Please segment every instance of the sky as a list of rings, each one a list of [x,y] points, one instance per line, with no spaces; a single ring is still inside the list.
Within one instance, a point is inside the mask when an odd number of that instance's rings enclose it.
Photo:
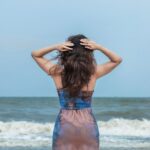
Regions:
[[[9,0],[1,0],[0,3],[0,61],[0,96],[52,96],[57,96],[56,88],[53,79],[40,69],[32,58],[31,55],[31,51],[52,45],[53,44],[64,42],[68,36],[80,33],[85,35],[96,42],[108,48],[116,53],[123,58],[123,62],[110,73],[97,80],[95,87],[93,97],[150,97],[150,52],[149,48],[150,34],[150,0],[74,0],[76,1],[68,0],[54,0],[56,1],[48,0],[28,0],[24,1],[16,0],[11,1]],[[98,51],[93,51],[98,64],[104,63],[109,60],[105,55]],[[56,51],[51,52],[44,57],[50,58],[56,56]]]

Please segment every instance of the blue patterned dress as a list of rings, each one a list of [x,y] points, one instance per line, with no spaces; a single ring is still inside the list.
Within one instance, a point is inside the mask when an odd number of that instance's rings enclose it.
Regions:
[[[63,89],[57,89],[60,105],[61,107],[56,119],[53,132],[52,141],[52,150],[99,150],[100,143],[99,142],[99,131],[96,119],[92,111],[91,105],[92,99],[92,95],[94,91],[80,91],[79,97],[75,98],[68,98],[68,93],[65,89],[61,88]]]

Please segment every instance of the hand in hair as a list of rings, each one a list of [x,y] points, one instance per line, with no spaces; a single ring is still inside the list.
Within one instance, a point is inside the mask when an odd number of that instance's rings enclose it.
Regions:
[[[87,48],[91,50],[96,50],[98,46],[99,45],[95,42],[91,40],[87,39],[81,39],[80,42],[80,44],[85,46],[85,48]]]
[[[60,51],[65,51],[72,50],[74,49],[70,47],[74,45],[72,42],[68,41],[66,42],[64,42],[60,44],[56,45],[56,49]]]

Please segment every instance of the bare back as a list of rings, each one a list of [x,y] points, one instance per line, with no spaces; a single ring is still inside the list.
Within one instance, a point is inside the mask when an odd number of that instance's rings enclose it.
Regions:
[[[87,86],[86,84],[81,90],[82,91],[93,91],[96,83],[96,79],[95,75],[96,74],[92,75],[90,80]],[[53,77],[53,78],[56,88],[59,89],[63,88],[61,77],[61,75],[59,74],[54,76]]]

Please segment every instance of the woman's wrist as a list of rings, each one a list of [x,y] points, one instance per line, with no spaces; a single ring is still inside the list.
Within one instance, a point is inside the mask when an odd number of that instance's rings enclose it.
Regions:
[[[58,45],[59,44],[54,44],[50,46],[52,47],[51,48],[54,50],[56,50]]]
[[[97,44],[96,43],[96,48],[97,50],[101,50],[105,48],[106,47],[101,46],[103,45]]]
[[[50,46],[42,48],[41,49],[32,51],[32,55],[36,56],[37,57],[42,57],[42,56],[47,54],[48,53],[53,51],[57,49],[56,45],[55,44]]]

